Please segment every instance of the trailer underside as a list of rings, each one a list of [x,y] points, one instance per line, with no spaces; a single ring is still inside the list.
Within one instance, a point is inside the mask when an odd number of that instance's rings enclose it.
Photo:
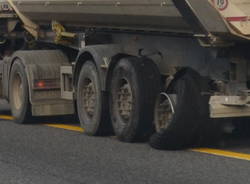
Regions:
[[[237,1],[212,1],[203,0],[198,2],[194,0],[178,1],[126,1],[117,4],[112,1],[45,1],[35,0],[16,1],[8,0],[9,4],[1,1],[0,16],[1,33],[0,38],[1,55],[0,70],[0,97],[7,99],[11,105],[13,115],[17,123],[24,123],[29,121],[35,116],[65,115],[77,113],[82,126],[88,135],[106,135],[114,132],[120,140],[127,142],[150,139],[152,146],[158,148],[177,149],[197,144],[194,140],[202,140],[204,135],[211,135],[221,129],[220,122],[222,118],[250,117],[249,95],[250,79],[248,18],[239,24],[229,17],[248,16],[248,2],[243,0]]]

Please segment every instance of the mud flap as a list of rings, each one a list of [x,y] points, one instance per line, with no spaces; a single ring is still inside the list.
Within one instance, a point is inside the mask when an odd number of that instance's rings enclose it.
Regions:
[[[21,60],[24,65],[28,80],[29,86],[29,97],[33,116],[44,116],[61,115],[65,115],[74,114],[74,104],[73,100],[63,100],[61,97],[60,71],[61,66],[69,66],[70,64],[67,58],[61,51],[57,50],[46,50],[44,51],[20,51],[15,53],[13,57],[13,62],[17,57]]]

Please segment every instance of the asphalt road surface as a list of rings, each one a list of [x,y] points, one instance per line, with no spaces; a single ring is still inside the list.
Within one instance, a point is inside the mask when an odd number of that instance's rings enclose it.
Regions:
[[[43,120],[43,122],[26,125],[18,125],[7,119],[12,119],[2,115],[8,114],[7,105],[1,102],[0,107],[0,184],[107,184],[197,184],[246,184],[250,183],[250,147],[249,140],[235,139],[224,143],[223,147],[215,150],[208,149],[176,151],[161,151],[152,149],[146,143],[134,144],[121,143],[114,137],[89,137],[84,135],[78,127],[78,124],[72,124],[72,122],[61,120],[55,123],[50,120]],[[207,153],[201,153],[196,151],[202,151]]]

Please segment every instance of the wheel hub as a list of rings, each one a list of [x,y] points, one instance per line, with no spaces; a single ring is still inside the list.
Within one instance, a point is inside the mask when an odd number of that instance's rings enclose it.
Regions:
[[[21,79],[20,74],[17,73],[14,78],[13,91],[13,97],[14,105],[16,109],[20,109],[22,107],[23,99],[23,84]]]
[[[122,79],[119,84],[119,87],[117,92],[118,98],[117,103],[118,111],[120,116],[126,124],[130,119],[130,118],[132,110],[132,101],[133,99],[131,86],[130,85],[126,79]]]
[[[89,79],[85,79],[83,90],[83,98],[84,108],[87,113],[87,115],[91,118],[93,117],[95,109],[96,99],[96,91],[93,81],[92,81]]]
[[[173,100],[171,98],[168,94],[164,93],[161,93],[157,101],[155,113],[155,123],[156,131],[158,132],[169,127],[173,118],[174,113],[175,113]]]

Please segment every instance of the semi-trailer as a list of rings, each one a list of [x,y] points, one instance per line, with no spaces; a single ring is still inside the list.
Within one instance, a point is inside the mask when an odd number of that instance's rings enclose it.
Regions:
[[[180,149],[199,144],[207,136],[215,137],[217,133],[227,120],[250,116],[250,98],[249,94],[250,84],[250,43],[250,0],[245,0],[0,0],[0,97],[9,101],[14,121],[21,124],[34,121],[34,117],[41,116],[68,115],[77,114],[85,134],[93,136],[115,134],[120,141],[130,142],[148,140],[154,148],[165,149]]]

